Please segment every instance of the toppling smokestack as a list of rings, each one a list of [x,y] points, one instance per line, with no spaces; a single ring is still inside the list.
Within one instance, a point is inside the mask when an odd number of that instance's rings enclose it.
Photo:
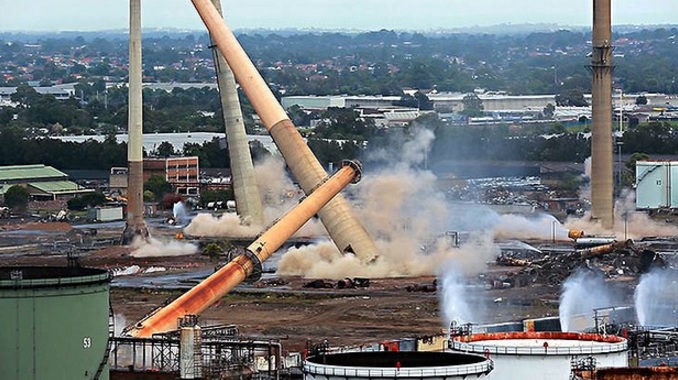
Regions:
[[[169,304],[155,311],[136,324],[128,327],[124,333],[137,337],[149,337],[156,333],[175,329],[177,319],[187,315],[198,315],[238,285],[247,279],[256,281],[261,274],[262,263],[270,257],[288,239],[346,186],[350,183],[357,183],[361,177],[361,167],[357,162],[346,161],[341,169],[331,177],[327,179],[298,205],[291,210],[270,227],[241,254],[194,287]]]
[[[231,68],[236,78],[259,116],[264,126],[270,133],[292,173],[306,194],[310,194],[328,175],[309,148],[252,63],[219,13],[209,0],[192,0],[194,5],[212,37]],[[338,195],[319,212],[320,218],[339,250],[344,253],[353,253],[363,261],[371,261],[378,255],[376,247],[363,227],[356,218],[344,197]]]
[[[620,250],[627,249],[634,250],[634,242],[631,240],[624,240],[626,241],[617,242],[601,245],[591,248],[585,249],[578,251],[582,260],[611,253],[616,250]]]
[[[127,221],[122,237],[122,244],[126,245],[131,244],[135,237],[139,236],[145,239],[149,234],[143,218],[143,157],[142,134],[142,66],[141,31],[141,0],[130,0],[129,62],[128,124],[128,178],[127,201]]]
[[[218,49],[213,49],[213,57],[216,71],[220,97],[228,144],[231,173],[237,213],[246,224],[251,224],[260,226],[264,223],[261,198],[257,184],[244,124],[234,77],[228,64]],[[220,0],[211,0],[217,10],[221,15],[221,7]]]
[[[593,0],[593,25],[592,56],[590,69],[592,73],[592,119],[591,186],[592,217],[600,221],[603,228],[612,229],[614,224],[613,207],[613,168],[612,139],[612,77],[611,12],[611,0]]]

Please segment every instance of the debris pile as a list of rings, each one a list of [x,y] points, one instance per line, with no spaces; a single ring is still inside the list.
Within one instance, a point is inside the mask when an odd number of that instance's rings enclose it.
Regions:
[[[590,270],[602,272],[608,278],[617,278],[621,276],[635,276],[647,272],[653,267],[665,267],[666,263],[661,256],[649,249],[636,246],[632,240],[611,243],[580,250],[573,250],[569,252],[545,252],[538,255],[534,253],[504,252],[497,258],[496,263],[500,265],[519,268],[518,270],[499,277],[487,279],[488,288],[496,289],[500,288],[528,286],[534,284],[543,284],[549,286],[560,286],[571,273],[579,267],[585,267]]]
[[[370,280],[367,278],[359,278],[357,277],[352,279],[347,277],[347,278],[334,282],[321,279],[317,279],[306,283],[302,286],[305,288],[315,288],[319,289],[326,288],[349,289],[356,288],[365,288],[370,287]]]

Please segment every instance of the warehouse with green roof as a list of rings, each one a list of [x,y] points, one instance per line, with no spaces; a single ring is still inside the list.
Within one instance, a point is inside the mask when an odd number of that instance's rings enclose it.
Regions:
[[[41,164],[25,165],[0,166],[0,196],[4,196],[5,192],[12,186],[19,185],[27,188],[33,200],[48,200],[67,199],[84,193],[93,192],[94,190],[83,187],[69,180],[67,174],[52,167]]]

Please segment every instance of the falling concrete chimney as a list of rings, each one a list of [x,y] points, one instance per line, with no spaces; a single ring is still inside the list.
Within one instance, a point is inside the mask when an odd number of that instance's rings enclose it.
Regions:
[[[291,171],[305,193],[309,195],[329,177],[277,100],[233,34],[226,25],[222,17],[210,0],[191,0],[213,39],[231,68],[236,78],[262,121],[263,126],[268,130]],[[334,198],[318,213],[321,220],[340,252],[354,254],[362,261],[370,261],[378,256],[377,249],[364,228],[353,213],[350,206],[343,196],[339,195]]]
[[[591,186],[592,217],[600,222],[603,228],[612,229],[614,224],[613,207],[613,167],[612,136],[612,77],[611,12],[611,0],[593,0],[593,23],[592,56],[590,69],[592,73],[592,133]]]
[[[128,245],[137,237],[148,238],[148,231],[143,218],[143,163],[142,130],[142,61],[141,38],[141,0],[130,0],[129,62],[129,84],[128,107],[128,173],[127,208],[127,219],[122,238],[122,244]]]
[[[221,104],[227,137],[232,181],[236,204],[236,210],[243,223],[263,226],[264,222],[260,193],[257,185],[251,156],[233,73],[220,51],[214,47],[213,56],[216,71]],[[220,0],[211,0],[220,14],[221,8]]]

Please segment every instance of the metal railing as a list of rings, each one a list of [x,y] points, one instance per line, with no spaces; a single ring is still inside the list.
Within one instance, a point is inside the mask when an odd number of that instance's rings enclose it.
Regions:
[[[443,367],[424,367],[402,368],[391,368],[377,367],[373,368],[336,366],[317,364],[306,361],[303,366],[304,373],[310,373],[316,375],[347,377],[378,378],[393,378],[397,377],[410,378],[438,377],[453,376],[461,376],[488,373],[494,368],[494,364],[492,360],[487,360],[480,363],[472,364],[458,365]]]
[[[615,343],[608,343],[596,345],[568,347],[548,346],[511,347],[476,344],[454,341],[450,341],[449,347],[455,351],[479,353],[485,353],[505,355],[583,355],[622,352],[626,351],[628,346],[626,341]]]

